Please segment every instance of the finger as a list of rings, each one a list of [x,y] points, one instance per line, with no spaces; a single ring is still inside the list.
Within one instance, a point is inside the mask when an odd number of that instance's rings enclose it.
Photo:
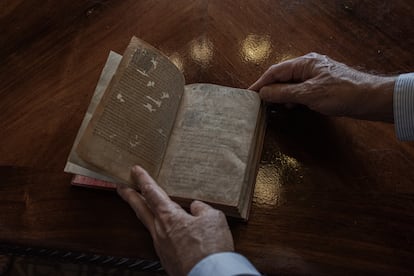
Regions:
[[[131,171],[132,178],[139,188],[143,197],[145,200],[148,206],[153,212],[153,214],[157,216],[164,212],[172,211],[177,209],[186,212],[169,198],[169,197],[165,192],[154,180],[144,169],[139,166],[134,166]]]
[[[150,232],[153,237],[155,233],[154,222],[154,216],[152,212],[148,207],[144,199],[138,192],[133,189],[121,184],[117,184],[117,191],[121,198],[127,202],[133,209],[137,216]]]
[[[194,216],[201,216],[208,213],[210,211],[214,209],[209,205],[197,200],[196,200],[191,203],[190,208],[191,214]]]
[[[254,84],[249,87],[250,90],[258,91],[264,86],[275,83],[280,82],[285,82],[298,81],[298,75],[301,75],[297,72],[301,67],[303,62],[301,57],[282,62],[278,64],[272,65]]]
[[[259,93],[260,97],[265,101],[275,103],[303,104],[306,104],[306,92],[304,83],[299,83],[297,84],[274,84],[262,87]]]

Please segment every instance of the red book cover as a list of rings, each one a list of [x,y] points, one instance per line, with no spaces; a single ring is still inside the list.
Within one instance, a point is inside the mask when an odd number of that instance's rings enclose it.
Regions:
[[[89,177],[80,175],[74,175],[71,182],[72,185],[77,186],[91,188],[101,189],[112,190],[116,189],[116,184],[114,183]]]

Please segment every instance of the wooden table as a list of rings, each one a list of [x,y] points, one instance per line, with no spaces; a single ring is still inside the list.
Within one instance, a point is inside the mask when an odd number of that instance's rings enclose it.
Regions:
[[[245,88],[272,64],[313,51],[322,53],[362,70],[382,74],[393,74],[414,71],[414,3],[408,0],[386,1],[290,1],[229,1],[222,0],[168,1],[32,1],[11,0],[0,5],[0,240],[3,250],[33,252],[37,254],[62,256],[68,252],[86,253],[78,259],[104,256],[125,257],[152,261],[157,259],[148,233],[129,208],[115,193],[70,187],[71,176],[63,173],[63,167],[109,51],[123,52],[131,37],[136,35],[158,48],[177,62],[185,73],[187,83],[206,82]],[[260,271],[267,274],[329,274],[333,275],[370,274],[404,274],[414,271],[414,143],[396,142],[393,125],[340,118],[328,118],[301,108],[289,110],[276,106],[270,117],[250,219],[247,224],[230,222],[237,250],[249,258]]]

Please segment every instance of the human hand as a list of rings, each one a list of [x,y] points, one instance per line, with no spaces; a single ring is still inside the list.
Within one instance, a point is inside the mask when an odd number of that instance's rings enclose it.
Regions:
[[[396,77],[385,77],[364,73],[351,68],[346,65],[333,60],[326,56],[314,53],[306,55],[279,63],[271,66],[249,89],[258,91],[263,100],[275,103],[298,104],[306,105],[311,109],[326,115],[339,116],[345,116],[362,119],[393,122],[393,91]]]
[[[141,192],[140,193],[124,185],[118,185],[117,190],[119,194],[133,209],[137,216],[148,229],[153,239],[155,249],[165,270],[171,275],[187,275],[193,267],[203,258],[213,253],[234,251],[233,239],[225,217],[223,213],[200,201],[193,201],[190,207],[191,215],[182,209],[179,205],[171,200],[168,196],[147,173],[144,169],[138,166],[134,166],[131,171],[132,179],[138,186]]]

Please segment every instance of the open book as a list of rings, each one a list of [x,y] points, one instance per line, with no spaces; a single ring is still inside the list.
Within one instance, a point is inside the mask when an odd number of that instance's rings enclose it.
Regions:
[[[183,74],[178,69],[167,57],[148,44],[134,37],[122,57],[111,52],[86,115],[77,136],[64,171],[116,183],[123,183],[135,187],[130,175],[130,168],[136,164],[142,166],[174,200],[186,208],[194,199],[202,200],[221,210],[227,215],[244,219],[248,217],[263,140],[265,127],[264,108],[257,93],[244,89],[233,88],[210,84],[197,84],[185,85]]]

